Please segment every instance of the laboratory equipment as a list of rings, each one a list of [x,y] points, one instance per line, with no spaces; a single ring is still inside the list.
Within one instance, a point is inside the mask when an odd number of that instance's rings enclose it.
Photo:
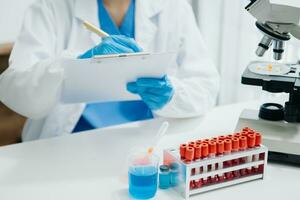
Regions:
[[[163,122],[156,135],[154,139],[154,141],[151,147],[149,147],[147,152],[151,155],[157,146],[157,145],[162,138],[163,138],[167,131],[169,127],[169,122],[165,121],[166,122]]]
[[[174,189],[180,193],[185,199],[189,199],[192,196],[205,192],[242,183],[255,180],[263,179],[265,174],[267,164],[268,150],[266,147],[261,144],[262,140],[261,134],[249,128],[245,128],[239,133],[210,139],[200,140],[186,144],[182,144],[179,148],[166,149],[164,152],[164,164],[169,166],[172,164],[177,163],[179,167],[179,183]],[[200,144],[201,148],[201,158],[197,159],[192,153],[196,154],[195,147]],[[196,145],[192,148],[192,144]],[[198,171],[194,169],[201,169]]]
[[[282,162],[290,162],[300,164],[300,97],[300,66],[297,64],[291,64],[268,62],[251,62],[242,75],[242,84],[257,86],[261,86],[263,90],[273,93],[289,93],[289,100],[283,105],[275,103],[269,103],[262,105],[260,109],[254,110],[247,109],[242,112],[236,128],[236,131],[245,126],[250,126],[259,131],[264,133],[264,143],[269,149],[269,159]],[[256,54],[261,57],[273,44],[274,60],[280,60],[284,51],[284,43],[288,41],[293,35],[296,39],[300,39],[300,6],[299,1],[295,0],[288,1],[278,0],[253,0],[247,5],[246,10],[257,19],[256,25],[264,36],[258,46]]]
[[[168,165],[162,165],[161,167],[160,165],[159,181],[159,188],[162,189],[168,189],[170,186],[170,180],[171,182],[170,175],[170,169]]]
[[[176,163],[171,163],[170,166],[170,186],[172,187],[176,187],[178,185],[179,181],[179,165]]]
[[[158,170],[159,158],[154,154],[149,155],[148,153],[144,153],[140,152],[142,153],[135,153],[129,156],[128,163],[128,170],[129,188],[129,192],[130,196],[136,199],[148,199],[152,198],[156,195],[158,184]]]
[[[289,99],[284,106],[277,103],[267,103],[262,105],[259,110],[254,110],[246,109],[241,113],[236,131],[245,126],[250,126],[264,133],[264,144],[267,145],[270,151],[269,155],[269,159],[279,161],[296,163],[300,164],[300,123],[300,90],[299,92],[300,84],[299,73],[300,65],[284,64],[284,66],[289,66],[290,72],[284,75],[272,75],[262,74],[258,72],[256,73],[250,70],[250,68],[265,66],[269,62],[251,62],[248,68],[244,72],[242,76],[242,83],[248,85],[261,86],[263,90],[273,93],[289,93]],[[272,66],[272,62],[268,64]]]
[[[257,19],[256,26],[264,35],[260,43],[259,44],[256,52],[257,56],[263,56],[272,44],[273,45],[274,59],[277,60],[281,60],[284,50],[284,46],[285,42],[291,39],[291,35],[300,40],[300,4],[295,0],[289,1],[292,3],[287,3],[283,0],[251,0],[251,3],[247,5],[245,9],[254,17]]]

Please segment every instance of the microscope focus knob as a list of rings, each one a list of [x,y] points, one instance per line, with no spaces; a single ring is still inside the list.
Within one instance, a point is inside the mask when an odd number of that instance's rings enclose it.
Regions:
[[[279,121],[284,120],[284,107],[282,105],[274,103],[265,103],[260,107],[259,118],[266,120],[273,121]]]

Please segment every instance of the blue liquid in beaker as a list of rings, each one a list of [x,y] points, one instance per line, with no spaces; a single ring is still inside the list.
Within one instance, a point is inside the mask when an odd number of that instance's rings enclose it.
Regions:
[[[135,166],[129,168],[129,192],[132,197],[136,199],[150,199],[154,197],[157,191],[158,177],[158,170],[156,167],[152,166]]]

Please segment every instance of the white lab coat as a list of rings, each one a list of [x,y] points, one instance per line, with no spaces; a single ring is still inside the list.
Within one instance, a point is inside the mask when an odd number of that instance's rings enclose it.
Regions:
[[[13,110],[29,118],[23,130],[23,141],[57,136],[71,133],[84,110],[85,104],[64,105],[59,103],[60,94],[64,75],[63,68],[59,67],[58,60],[68,52],[77,55],[100,43],[99,37],[84,29],[82,25],[83,19],[98,25],[97,0],[38,0],[27,11],[21,32],[15,44],[10,60],[10,66],[0,77],[0,100]],[[136,41],[145,51],[154,52],[160,52],[177,51],[177,62],[168,73],[175,90],[175,95],[169,104],[155,114],[163,117],[180,118],[198,116],[203,114],[214,106],[218,91],[219,79],[217,71],[209,58],[201,35],[197,27],[191,7],[185,0],[136,0]],[[82,78],[88,78],[83,74]]]

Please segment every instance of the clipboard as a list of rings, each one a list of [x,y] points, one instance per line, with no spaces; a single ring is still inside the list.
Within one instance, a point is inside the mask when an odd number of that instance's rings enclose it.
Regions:
[[[135,53],[133,54],[121,54],[115,55],[99,56],[89,59],[62,59],[60,63],[64,71],[64,80],[61,97],[61,102],[65,104],[84,103],[93,103],[134,100],[140,99],[139,96],[129,93],[126,88],[127,83],[135,81],[139,78],[144,77],[162,78],[166,74],[169,67],[175,63],[175,53],[157,53],[153,54],[145,53]]]

